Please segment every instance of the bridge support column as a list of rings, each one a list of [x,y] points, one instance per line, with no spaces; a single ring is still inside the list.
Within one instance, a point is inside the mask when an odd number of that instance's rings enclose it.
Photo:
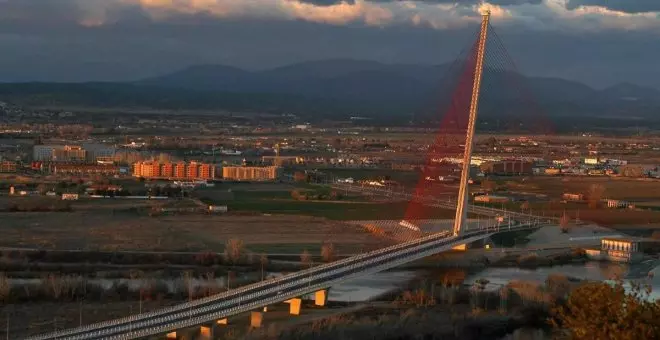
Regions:
[[[198,339],[201,340],[212,340],[213,338],[213,325],[208,325],[210,326],[201,326],[199,331],[199,335]]]
[[[262,326],[263,318],[263,313],[261,312],[256,312],[252,311],[251,314],[250,326],[253,328],[259,328]]]
[[[289,312],[291,315],[300,315],[302,300],[301,298],[294,298],[286,301],[284,302],[290,305]]]
[[[315,305],[318,306],[325,306],[327,303],[329,291],[329,289],[324,289],[322,290],[316,291],[314,296],[315,300]]]

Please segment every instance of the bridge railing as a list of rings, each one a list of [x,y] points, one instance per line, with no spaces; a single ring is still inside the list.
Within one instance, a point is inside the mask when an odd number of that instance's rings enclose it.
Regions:
[[[123,318],[105,321],[71,329],[59,331],[50,334],[49,336],[63,336],[76,332],[83,332],[92,329],[106,327],[129,322],[135,322],[140,320],[159,316],[165,314],[176,312],[230,297],[241,294],[248,290],[274,285],[300,277],[308,276],[314,273],[345,265],[351,262],[359,261],[367,257],[389,252],[396,249],[406,247],[408,243],[401,243],[370,252],[343,259],[326,264],[306,269],[287,275],[276,278],[255,283],[241,287],[222,293],[200,299],[153,311],[129,316]],[[419,238],[411,242],[420,242],[447,235],[440,233]],[[47,339],[51,337],[37,337],[27,339],[34,340]]]
[[[165,326],[151,327],[149,329],[121,338],[132,339],[141,336],[156,334],[163,331],[163,329],[178,329],[204,323],[214,319],[225,317],[237,313],[280,301],[289,297],[303,295],[307,293],[347,279],[358,274],[350,274],[352,268],[341,268],[327,274],[331,277],[339,271],[350,272],[347,276],[306,287],[301,287],[289,293],[284,297],[280,296],[271,297],[263,300],[233,307],[227,310],[210,314],[211,315],[193,317],[184,321],[179,321],[176,323]],[[380,271],[382,267],[390,268],[398,263],[405,263],[411,260],[403,258],[397,260],[395,254],[386,255],[387,258],[394,257],[394,260],[373,268],[366,273]],[[479,234],[488,233],[488,231],[473,232],[472,235],[463,235],[455,242],[467,242],[471,238],[475,238]],[[428,256],[428,254],[436,251],[433,244],[425,244],[423,248],[430,248],[423,251],[418,257]],[[375,263],[385,260],[381,257],[367,261],[369,263],[361,263],[362,267],[367,266],[371,263]],[[448,240],[450,239],[436,240],[445,244],[443,246],[454,244]],[[245,298],[249,301],[260,293],[252,293]],[[522,226],[512,229],[528,229],[536,226],[531,225],[529,226]],[[420,248],[416,246],[415,248],[406,251],[413,254]],[[208,311],[212,311],[212,307],[208,307],[204,312]],[[172,322],[176,322],[176,317],[171,317]],[[366,272],[360,272],[361,275]]]
[[[246,286],[208,298],[182,304],[165,310],[192,317],[193,315],[203,313],[219,307],[215,305],[198,308],[193,312],[193,307],[202,306],[200,301],[204,300],[208,303],[238,295],[239,302],[244,299],[242,293],[271,285],[267,290],[254,292],[247,296],[251,297],[260,294],[273,292],[275,290],[285,289],[300,284],[295,279],[303,279],[306,275],[308,280],[322,278],[334,275],[340,272],[349,271],[359,264],[363,266],[367,264],[408,253],[422,247],[431,247],[438,243],[445,243],[451,240],[459,241],[466,238],[475,236],[479,234],[497,232],[499,227],[490,229],[489,228],[464,234],[458,237],[441,237],[447,234],[434,234],[404,243],[381,249],[305,270],[273,280],[266,281]],[[166,320],[178,317],[174,315],[167,316],[167,312],[163,310],[157,311],[109,321],[49,334],[45,337],[38,337],[33,339],[48,339],[96,330],[111,326],[126,325],[122,328],[127,328],[126,324],[130,325],[136,323],[150,315],[154,317],[163,316]],[[282,285],[273,285],[279,281],[292,281]],[[237,299],[222,302],[220,306],[228,304]],[[523,229],[521,225],[513,229]],[[362,262],[363,258],[368,260]]]

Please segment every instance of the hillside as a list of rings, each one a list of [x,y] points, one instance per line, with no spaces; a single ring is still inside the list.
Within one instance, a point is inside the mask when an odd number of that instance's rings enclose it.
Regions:
[[[347,60],[324,60],[307,62],[261,71],[248,71],[224,65],[198,65],[161,76],[128,83],[34,83],[0,84],[0,100],[26,105],[100,106],[107,107],[143,107],[169,109],[257,110],[276,113],[293,113],[305,116],[339,117],[349,115],[385,115],[408,117],[412,115],[436,117],[447,107],[447,102],[458,76],[457,69],[446,65],[430,65],[386,64],[369,61]],[[519,74],[486,68],[484,78],[481,112],[485,117],[509,115],[530,116],[541,114],[551,117],[572,116],[591,117],[595,116],[618,117],[640,116],[653,118],[660,110],[660,91],[631,84],[621,84],[599,91],[581,83],[555,78],[526,77]]]

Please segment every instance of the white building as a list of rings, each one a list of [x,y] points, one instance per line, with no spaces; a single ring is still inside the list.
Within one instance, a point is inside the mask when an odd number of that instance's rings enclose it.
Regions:
[[[116,153],[116,149],[114,146],[110,146],[102,144],[86,143],[81,146],[86,150],[86,160],[91,163],[98,161],[96,160],[113,159]]]
[[[35,145],[33,148],[33,161],[50,161],[53,159],[55,150],[58,149],[63,149],[63,146],[57,145]]]
[[[596,156],[595,158],[585,158],[584,160],[584,164],[591,165],[597,165],[599,164],[599,160]]]

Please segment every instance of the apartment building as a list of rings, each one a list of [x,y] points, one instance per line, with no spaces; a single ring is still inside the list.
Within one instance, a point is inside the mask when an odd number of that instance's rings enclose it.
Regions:
[[[280,168],[275,166],[259,167],[235,166],[230,166],[222,168],[223,179],[227,180],[246,181],[269,181],[276,180],[279,176]]]
[[[148,178],[181,179],[200,179],[209,180],[215,178],[215,168],[212,164],[208,164],[195,162],[179,162],[175,163],[167,162],[163,163],[152,161],[146,162],[136,162],[133,166],[133,176],[137,177]]]

